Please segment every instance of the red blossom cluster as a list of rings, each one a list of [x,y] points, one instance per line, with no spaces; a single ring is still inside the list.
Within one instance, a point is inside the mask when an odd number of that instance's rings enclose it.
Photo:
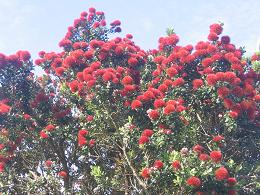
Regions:
[[[149,179],[153,171],[159,170],[163,168],[164,164],[162,161],[158,160],[156,160],[153,165],[152,167],[148,168],[147,167],[142,170],[141,175],[144,179]]]
[[[187,184],[189,185],[197,188],[201,186],[201,180],[197,177],[193,176],[187,179]]]
[[[176,161],[172,162],[172,166],[175,170],[179,170],[181,168],[181,164],[179,160],[174,160]]]
[[[209,155],[204,152],[204,147],[198,144],[194,146],[193,149],[194,152],[197,153],[198,157],[201,161],[209,161],[210,159],[215,163],[220,163],[222,159],[222,152],[218,150],[211,151]],[[212,140],[212,141],[217,143],[217,144],[221,143],[219,142],[225,138],[222,136],[214,136]],[[219,146],[221,146],[220,144]]]
[[[165,106],[164,114],[171,114],[175,109],[173,105],[167,105],[164,99],[166,99],[170,91],[182,86],[187,85],[191,86],[195,91],[201,88],[209,86],[216,90],[218,96],[223,102],[223,106],[225,107],[232,118],[236,118],[245,114],[251,122],[259,125],[259,111],[255,100],[259,99],[257,92],[255,88],[259,75],[251,69],[247,72],[245,72],[245,68],[248,62],[242,59],[242,51],[230,43],[229,37],[223,36],[219,42],[218,37],[222,32],[222,25],[216,24],[212,24],[210,28],[209,42],[199,42],[194,48],[190,45],[183,47],[174,45],[178,41],[173,41],[173,45],[167,55],[158,52],[163,50],[164,46],[159,46],[159,51],[152,51],[157,54],[153,61],[157,64],[157,68],[152,73],[153,79],[148,86],[148,90],[139,95],[132,103],[132,108],[134,109],[142,107],[144,101],[155,99],[154,105],[156,110],[149,110],[148,115],[153,120],[160,118],[160,113],[157,109]],[[159,42],[167,42],[167,38],[160,38]],[[169,35],[169,40],[177,36]],[[186,110],[185,105],[180,110]],[[184,105],[189,102],[181,101]]]
[[[210,154],[210,156],[204,153],[202,153],[203,149],[203,147],[199,145],[195,145],[193,148],[193,151],[199,154],[199,159],[202,161],[208,162],[210,159],[211,158],[214,163],[220,163],[220,162],[222,158],[222,153],[219,151],[212,151]],[[231,177],[229,177],[229,172],[223,165],[215,170],[215,179],[218,181],[225,181],[230,188],[232,188],[237,182],[235,178]],[[202,180],[195,176],[192,176],[187,179],[187,185],[193,186],[195,188],[199,188],[202,184]],[[177,160],[172,163],[172,165],[177,171],[180,167],[180,162]],[[200,194],[199,193],[203,194],[204,193],[199,191],[196,193]]]
[[[78,135],[78,144],[79,146],[83,146],[87,144],[87,140],[86,137],[88,134],[89,133],[88,130],[84,129],[80,129],[82,130],[79,130]]]
[[[9,68],[11,67],[16,70],[22,66],[27,63],[29,63],[31,56],[29,52],[27,51],[19,51],[15,54],[14,54],[7,56],[1,53],[0,54],[0,69]]]
[[[153,135],[153,130],[147,129],[145,129],[142,133],[140,138],[139,139],[139,144],[141,144],[141,145],[146,143],[149,142],[149,138]]]
[[[12,141],[10,138],[9,130],[5,128],[2,128],[0,132],[0,138],[8,141],[1,143],[0,144],[0,172],[6,171],[5,170],[6,164],[11,160],[14,158],[14,153],[17,148],[17,147],[21,142],[22,137],[18,137],[15,141]]]
[[[45,70],[47,78],[39,77],[36,81],[35,93],[27,102],[29,108],[22,111],[18,111],[25,103],[19,100],[15,101],[7,99],[0,101],[0,117],[15,116],[17,120],[21,119],[24,130],[20,135],[18,129],[14,137],[9,136],[9,131],[1,125],[0,138],[6,142],[0,143],[0,172],[4,171],[6,164],[14,157],[13,153],[24,137],[29,136],[35,132],[41,142],[53,144],[54,137],[62,137],[64,145],[74,143],[84,151],[85,146],[93,147],[96,142],[90,129],[100,127],[118,133],[113,143],[117,143],[119,147],[129,141],[126,149],[138,148],[136,159],[148,158],[143,151],[150,150],[151,158],[146,161],[153,166],[146,165],[141,171],[142,178],[147,180],[155,175],[164,174],[170,166],[172,173],[169,177],[180,176],[184,178],[189,189],[201,194],[207,179],[228,187],[228,194],[235,194],[234,186],[237,182],[234,177],[229,177],[234,174],[227,166],[223,166],[225,160],[221,146],[226,140],[224,135],[210,133],[208,137],[211,148],[204,143],[195,145],[191,150],[184,148],[172,158],[173,147],[180,147],[176,143],[183,141],[186,145],[189,141],[179,140],[178,133],[185,130],[198,128],[190,128],[198,116],[199,124],[203,122],[197,114],[216,106],[216,121],[224,116],[235,122],[242,120],[256,126],[260,126],[259,93],[259,75],[243,57],[243,50],[237,48],[231,42],[229,36],[222,36],[223,24],[211,24],[208,36],[208,41],[201,41],[194,45],[178,46],[179,38],[174,32],[168,36],[159,38],[158,50],[144,51],[132,41],[133,36],[129,34],[124,38],[109,39],[108,34],[121,31],[119,19],[114,21],[108,26],[103,12],[90,8],[88,13],[82,12],[79,19],[75,21],[59,44],[64,50],[59,53],[41,51],[35,64],[40,66]],[[0,53],[0,70],[8,69],[15,70],[29,66],[31,57],[28,51],[19,51],[15,54],[8,56]],[[213,174],[205,177],[198,171],[194,174],[181,175],[194,162],[213,167]],[[58,176],[67,180],[73,173],[67,170],[64,161],[62,166],[57,170],[66,170],[58,172]],[[138,125],[131,124],[130,132],[118,132],[127,120],[133,119]],[[46,169],[54,168],[57,163],[47,156],[44,160]],[[251,61],[260,61],[260,55],[253,55]],[[163,147],[164,157],[160,153],[152,154],[152,150],[161,152]],[[33,75],[25,77],[27,81],[33,81]],[[16,86],[12,86],[13,93],[17,92]],[[140,126],[143,132],[134,131]],[[77,130],[66,131],[71,126]],[[171,160],[169,167],[165,159]],[[186,158],[194,158],[188,163]],[[192,139],[188,135],[184,138]],[[122,136],[124,141],[120,143]]]
[[[133,42],[126,38],[125,39],[117,38],[108,42],[100,41],[96,42],[93,48],[90,41],[90,46],[85,51],[81,49],[73,51],[68,55],[64,53],[65,54],[46,53],[40,63],[50,64],[50,70],[54,72],[58,76],[62,76],[67,72],[68,75],[71,70],[76,70],[77,72],[75,80],[69,81],[68,86],[73,93],[77,93],[81,95],[88,94],[91,89],[94,90],[96,86],[111,83],[121,89],[116,91],[116,93],[124,97],[129,95],[138,89],[138,87],[140,80],[140,76],[137,69],[144,64],[145,60],[144,61],[145,52],[133,44]],[[124,67],[120,66],[126,63],[125,59],[129,59],[127,61],[128,66]],[[114,61],[115,58],[124,58],[120,61]],[[110,66],[112,62],[114,66]]]
[[[11,107],[1,101],[0,102],[0,114],[5,114],[9,112],[11,108]]]
[[[45,161],[45,164],[47,168],[52,168],[50,167],[54,164],[53,163],[51,160],[46,160],[48,161]]]
[[[65,37],[60,41],[59,46],[64,48],[65,50],[78,49],[84,49],[88,47],[88,43],[93,39],[89,38],[94,35],[98,35],[99,38],[106,40],[107,38],[107,33],[117,32],[121,32],[121,28],[120,27],[121,23],[118,19],[110,23],[110,29],[106,28],[107,23],[106,22],[104,12],[96,11],[96,9],[94,8],[90,8],[89,13],[85,12],[80,13],[80,18],[74,20],[74,22],[73,26],[68,27],[68,32],[67,32]],[[81,37],[83,33],[87,40],[87,42],[81,40]],[[95,46],[95,43],[93,42],[93,46]]]
[[[66,178],[68,175],[66,171],[61,171],[57,173],[59,174],[58,175],[61,177]]]
[[[89,139],[89,142],[88,140],[89,136],[87,135],[89,135],[89,131],[85,129],[82,129],[78,131],[78,144],[81,148],[82,147],[88,144],[90,147],[94,146],[96,142],[96,140],[94,139]]]

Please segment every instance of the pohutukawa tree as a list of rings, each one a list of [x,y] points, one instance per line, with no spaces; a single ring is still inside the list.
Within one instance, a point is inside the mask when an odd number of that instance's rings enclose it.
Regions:
[[[75,21],[59,44],[63,52],[39,52],[39,57],[34,64],[28,51],[21,51],[9,56],[0,53],[0,192],[7,194],[60,194],[64,193],[75,194],[234,194],[238,191],[245,194],[259,193],[259,178],[257,164],[259,157],[260,98],[259,89],[259,80],[260,54],[254,54],[252,58],[243,58],[244,50],[231,44],[229,36],[222,36],[223,24],[211,24],[207,41],[200,41],[194,46],[190,45],[182,46],[178,45],[179,37],[173,32],[169,30],[166,37],[160,37],[158,49],[144,51],[132,41],[132,35],[128,34],[123,38],[110,38],[111,34],[121,32],[120,21],[116,20],[107,26],[104,13],[90,8],[88,13],[84,12]],[[46,74],[39,76],[33,74],[35,65],[43,68]]]

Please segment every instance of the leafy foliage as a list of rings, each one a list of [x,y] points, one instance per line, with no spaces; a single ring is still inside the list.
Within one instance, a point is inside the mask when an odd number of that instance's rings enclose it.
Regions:
[[[59,53],[41,51],[35,64],[43,68],[47,73],[39,77],[33,75],[34,64],[31,60],[29,52],[21,51],[9,56],[0,53],[0,129],[0,191],[5,194],[26,194],[30,193],[51,194],[69,193],[74,194],[225,194],[234,194],[238,191],[244,194],[259,193],[259,130],[260,123],[259,102],[260,102],[258,65],[260,61],[259,53],[247,59],[243,57],[244,50],[231,44],[229,36],[221,36],[224,24],[211,24],[207,41],[200,41],[196,45],[178,46],[179,38],[172,29],[167,29],[167,36],[159,38],[158,49],[144,51],[132,41],[132,35],[128,34],[125,38],[109,38],[111,34],[121,32],[120,21],[116,20],[108,27],[103,13],[90,8],[88,13],[84,11],[69,29],[66,35],[59,44],[63,50]]]

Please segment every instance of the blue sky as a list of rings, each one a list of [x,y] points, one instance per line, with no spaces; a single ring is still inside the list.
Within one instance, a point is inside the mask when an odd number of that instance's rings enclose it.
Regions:
[[[260,37],[260,0],[220,0],[216,1],[200,0],[159,0],[111,0],[107,1],[95,0],[0,0],[0,53],[10,54],[14,53],[18,50],[29,50],[35,59],[39,50],[52,51],[59,51],[58,43],[65,34],[68,26],[72,24],[74,19],[78,17],[80,13],[90,7],[94,7],[98,10],[105,12],[107,21],[117,19],[121,20],[123,31],[120,36],[130,33],[134,35],[134,41],[140,46],[145,49],[157,48],[158,37],[165,35],[166,27],[173,27],[176,33],[180,36],[181,44],[194,44],[200,40],[206,40],[209,25],[214,22],[221,21],[225,23],[224,30],[224,35],[230,35],[232,42],[239,46],[245,46],[248,54],[252,54],[256,48],[256,44]]]

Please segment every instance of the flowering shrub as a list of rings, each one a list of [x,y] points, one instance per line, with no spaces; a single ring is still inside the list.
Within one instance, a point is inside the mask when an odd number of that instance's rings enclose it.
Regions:
[[[222,36],[223,24],[211,24],[207,41],[200,41],[196,45],[178,46],[179,37],[169,29],[167,37],[160,37],[158,49],[144,51],[132,41],[133,36],[129,34],[124,38],[109,38],[110,34],[121,32],[120,21],[116,20],[107,26],[104,13],[90,8],[88,13],[84,12],[75,21],[59,44],[62,49],[60,53],[41,51],[35,64],[43,68],[46,73],[41,77],[34,76],[32,72],[34,65],[27,51],[20,51],[13,55],[7,56],[0,53],[0,129],[0,163],[1,191],[9,193],[56,193],[111,194],[234,194],[238,191],[245,193],[257,193],[257,176],[257,165],[252,163],[257,161],[259,146],[255,145],[260,124],[259,104],[260,100],[259,87],[259,54],[247,59],[243,57],[244,51],[231,43],[229,36]]]

